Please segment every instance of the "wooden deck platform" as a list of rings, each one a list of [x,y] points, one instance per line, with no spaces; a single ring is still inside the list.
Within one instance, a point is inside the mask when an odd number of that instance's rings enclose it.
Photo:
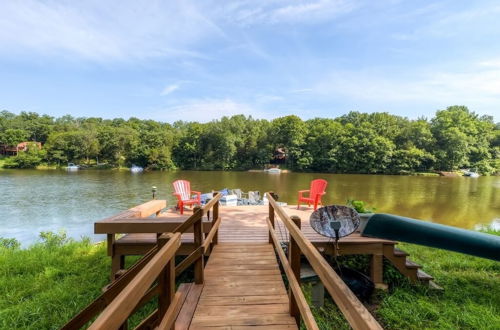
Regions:
[[[126,328],[128,320],[134,312],[157,295],[158,308],[139,324],[138,329],[297,329],[301,322],[310,330],[320,330],[300,286],[302,260],[308,262],[353,329],[381,329],[380,325],[329,264],[325,255],[334,253],[333,239],[319,235],[310,227],[309,219],[313,208],[289,206],[282,207],[275,201],[273,193],[268,193],[269,205],[226,207],[219,205],[221,194],[217,193],[209,203],[181,216],[171,209],[162,213],[167,201],[154,200],[95,223],[95,233],[107,234],[108,253],[112,258],[111,282],[99,297],[67,323],[64,330],[82,327],[98,315],[90,329],[109,329]],[[407,259],[408,254],[396,249],[394,241],[365,237],[355,233],[339,240],[340,254],[366,254],[371,256],[370,275],[376,286],[383,287],[383,258],[387,258],[398,270],[413,280],[430,282],[431,277],[422,275],[418,267]],[[190,267],[194,270],[194,283],[182,283],[176,290],[176,278]],[[129,268],[124,270],[124,257],[135,254],[145,255]],[[286,275],[288,291],[285,287],[282,275]],[[177,263],[175,256],[187,256]]]
[[[123,215],[112,217],[95,223],[95,233],[129,233],[114,241],[107,244],[112,247],[108,250],[113,262],[112,274],[123,268],[125,255],[143,255],[156,244],[157,232],[168,232],[187,219],[192,215],[192,210],[185,210],[184,215],[172,209],[157,213],[156,218],[144,218],[143,216],[152,210],[164,208],[167,202],[158,200],[146,203],[146,211],[141,211],[137,218],[123,218]],[[395,248],[397,242],[376,238],[364,237],[356,232],[339,240],[339,255],[364,254],[371,255],[371,277],[377,287],[384,288],[383,277],[383,257],[387,258],[401,272],[413,281],[428,283],[432,278],[410,263],[406,255],[401,255]],[[220,206],[219,211],[221,222],[218,232],[218,243],[268,243],[268,230],[266,220],[269,214],[269,208],[266,204],[256,206]],[[301,231],[310,242],[324,254],[334,255],[333,239],[317,234],[310,225],[309,219],[313,211],[312,207],[303,206],[299,209],[294,205],[281,207],[288,216],[298,216],[301,220]],[[191,228],[181,235],[182,245],[176,254],[180,255],[189,255],[194,249],[194,237]],[[276,218],[276,234],[280,242],[287,242],[289,237],[286,227],[281,220]],[[203,233],[209,233],[212,224],[211,220],[204,216],[203,223]]]
[[[290,314],[288,297],[272,245],[267,243],[219,243],[214,249],[205,268],[205,275],[204,284],[198,299],[195,298],[199,291],[192,294],[193,298],[183,305],[176,322],[176,329],[238,329],[298,329],[295,320]]]

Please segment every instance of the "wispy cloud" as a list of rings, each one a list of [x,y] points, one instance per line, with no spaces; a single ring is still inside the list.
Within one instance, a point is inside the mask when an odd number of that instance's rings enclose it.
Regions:
[[[177,84],[172,84],[167,86],[162,90],[161,95],[163,95],[164,96],[170,94],[176,90],[179,89],[180,86]]]
[[[349,12],[357,8],[359,1],[334,0],[309,0],[301,1],[279,0],[242,0],[232,2],[216,9],[218,16],[238,24],[246,25],[261,24],[296,23],[319,23]]]
[[[173,122],[178,120],[189,121],[206,122],[226,116],[231,116],[240,114],[251,115],[255,118],[264,118],[269,119],[273,117],[272,115],[249,104],[238,102],[229,98],[222,99],[196,99],[184,101],[177,105],[169,107],[165,109],[153,112],[152,115],[157,119],[169,122]]]
[[[205,16],[195,7],[186,2],[165,1],[151,0],[146,5],[131,0],[102,2],[92,1],[65,2],[52,0],[44,1],[27,0],[25,1],[2,1],[0,5],[0,48],[9,50],[11,54],[24,51],[33,51],[43,54],[82,58],[100,61],[138,59],[165,56],[197,57],[202,55],[189,47],[201,39],[221,36],[222,32],[215,23]]]

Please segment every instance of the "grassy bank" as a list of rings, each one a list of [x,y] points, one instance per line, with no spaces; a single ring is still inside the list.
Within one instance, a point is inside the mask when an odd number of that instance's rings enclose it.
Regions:
[[[110,264],[103,244],[94,245],[88,240],[76,241],[68,240],[63,235],[44,234],[40,242],[27,249],[20,249],[11,241],[2,241],[0,249],[0,329],[22,328],[27,329],[57,329],[100,294],[102,288],[107,281]],[[389,329],[500,329],[500,263],[455,253],[407,244],[401,244],[401,248],[410,253],[413,261],[424,265],[424,270],[435,277],[437,283],[444,288],[443,292],[431,290],[425,287],[412,285],[391,267],[386,267],[385,279],[390,285],[389,291],[376,293],[369,306],[383,326]],[[321,329],[349,329],[348,325],[332,301],[327,298],[325,307],[313,310]],[[360,257],[352,258],[345,257],[342,262],[351,267],[367,271],[367,258]],[[500,232],[489,231],[493,234],[500,234]],[[306,294],[309,287],[305,286]]]

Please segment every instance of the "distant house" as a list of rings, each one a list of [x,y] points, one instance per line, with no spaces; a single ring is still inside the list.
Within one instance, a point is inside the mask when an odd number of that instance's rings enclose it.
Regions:
[[[26,141],[20,143],[15,146],[8,146],[6,145],[0,146],[0,153],[6,155],[16,155],[20,152],[23,152],[27,150],[30,144],[34,144],[41,150],[42,146],[41,142]]]
[[[273,164],[284,164],[286,161],[286,157],[287,157],[285,149],[282,147],[278,148],[275,149],[273,156],[273,160],[270,162]]]

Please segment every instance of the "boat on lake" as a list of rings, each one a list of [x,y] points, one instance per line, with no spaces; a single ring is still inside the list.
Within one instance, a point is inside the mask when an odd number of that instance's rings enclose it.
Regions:
[[[277,168],[268,168],[270,169],[266,169],[265,171],[271,174],[279,174],[281,173],[281,169]]]
[[[463,170],[463,176],[474,178],[476,178],[480,176],[480,174],[476,172],[468,170]]]
[[[144,171],[144,168],[139,166],[133,165],[132,166],[130,170],[133,173],[139,173]]]
[[[73,163],[68,163],[67,168],[66,166],[66,170],[71,171],[75,171],[80,169],[80,166]]]

